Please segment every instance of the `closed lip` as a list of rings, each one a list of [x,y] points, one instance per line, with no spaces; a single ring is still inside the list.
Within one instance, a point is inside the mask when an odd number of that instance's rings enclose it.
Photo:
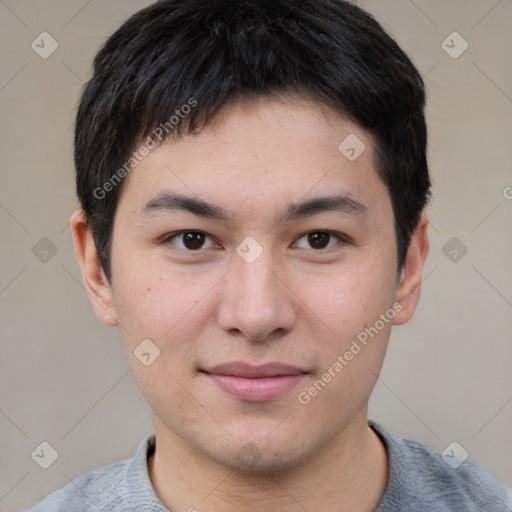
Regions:
[[[308,373],[308,372],[291,365],[275,362],[265,364],[256,366],[243,362],[232,362],[218,365],[201,370],[207,374],[230,376],[255,379],[259,378],[298,375]]]

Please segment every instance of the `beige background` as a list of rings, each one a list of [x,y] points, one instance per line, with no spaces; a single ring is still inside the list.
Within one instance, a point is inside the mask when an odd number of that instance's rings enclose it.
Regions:
[[[117,328],[109,328],[97,321],[84,290],[67,223],[76,206],[72,154],[72,134],[76,102],[83,82],[89,77],[93,57],[105,38],[127,17],[150,2],[142,0],[6,0],[0,3],[0,87],[2,178],[0,207],[3,253],[0,275],[0,298],[2,313],[0,444],[0,510],[21,511],[71,479],[110,462],[131,457],[142,437],[152,431],[150,412],[130,375]],[[419,440],[440,451],[456,440],[474,460],[512,488],[512,265],[512,121],[511,0],[368,0],[357,2],[376,16],[409,54],[426,80],[429,97],[430,160],[435,198],[429,210],[431,251],[427,261],[419,309],[410,323],[394,328],[386,362],[370,403],[370,416],[398,435]],[[45,471],[35,463],[30,454],[45,440],[58,451],[58,459]],[[42,32],[48,32],[58,43],[58,49],[44,60],[30,46]],[[470,46],[456,60],[445,52],[441,43],[456,30]],[[31,250],[42,237],[48,237],[58,252],[43,263]],[[454,263],[442,251],[453,236],[467,247],[467,253]],[[447,40],[453,52],[461,48],[461,39]]]

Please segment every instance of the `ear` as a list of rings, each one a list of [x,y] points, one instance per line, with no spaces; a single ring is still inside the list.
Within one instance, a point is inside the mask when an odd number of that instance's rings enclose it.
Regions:
[[[85,214],[83,210],[79,209],[73,213],[70,219],[70,224],[76,257],[80,265],[85,288],[98,318],[107,325],[112,326],[118,325],[118,321],[114,306],[112,290],[99,261],[94,240],[85,220]]]
[[[398,325],[405,323],[412,318],[420,296],[422,273],[425,261],[429,251],[428,228],[428,219],[425,210],[422,213],[420,221],[412,236],[405,263],[402,270],[397,290],[396,300],[402,305],[402,309],[395,316],[392,323]]]

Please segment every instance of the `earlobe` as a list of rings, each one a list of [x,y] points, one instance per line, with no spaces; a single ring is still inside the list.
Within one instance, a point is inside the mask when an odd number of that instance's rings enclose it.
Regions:
[[[112,289],[105,275],[100,263],[93,238],[85,220],[85,214],[83,210],[79,209],[74,212],[70,219],[70,225],[73,239],[75,254],[82,271],[82,277],[86,291],[98,318],[107,325],[112,326],[118,325],[118,321],[114,306]]]
[[[402,308],[393,320],[393,325],[399,325],[405,323],[411,319],[419,300],[421,288],[422,274],[425,261],[429,251],[428,230],[428,219],[425,211],[423,211],[419,224],[413,234],[408,250],[406,260],[401,272],[399,283],[397,288],[396,301],[400,303]]]

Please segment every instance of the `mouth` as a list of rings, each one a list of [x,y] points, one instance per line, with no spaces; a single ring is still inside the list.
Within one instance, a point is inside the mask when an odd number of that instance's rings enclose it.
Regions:
[[[260,366],[254,366],[244,363],[237,362],[219,365],[205,370],[200,370],[213,384],[229,395],[243,401],[258,402],[270,401],[281,397],[297,386],[299,382],[303,380],[308,373],[296,367],[279,363],[270,363]]]

